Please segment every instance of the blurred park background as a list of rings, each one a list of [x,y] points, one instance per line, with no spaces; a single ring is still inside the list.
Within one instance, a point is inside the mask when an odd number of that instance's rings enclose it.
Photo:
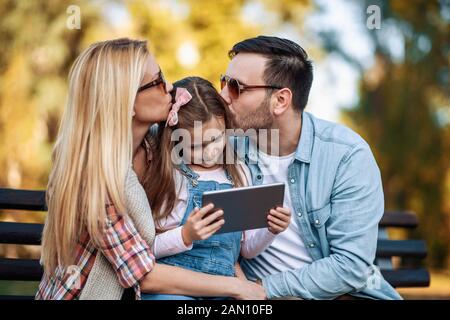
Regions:
[[[92,42],[124,36],[149,40],[149,48],[156,56],[170,82],[189,75],[203,76],[219,87],[218,76],[225,71],[228,61],[227,51],[238,41],[261,34],[275,35],[296,41],[306,49],[314,63],[315,77],[307,111],[325,119],[349,125],[365,138],[371,146],[382,172],[387,210],[411,210],[419,214],[419,228],[407,234],[392,233],[392,237],[422,238],[426,240],[429,252],[425,265],[432,270],[430,288],[400,290],[408,298],[450,298],[450,0],[394,0],[390,1],[324,0],[179,0],[123,1],[91,0],[0,0],[0,188],[45,189],[51,164],[50,157],[66,95],[68,71],[76,56]],[[0,245],[0,255],[8,257],[35,257],[39,255],[39,247]],[[4,211],[0,216],[3,221],[43,222],[46,213],[31,214]],[[37,284],[11,284],[0,280],[0,294],[35,290]],[[73,28],[74,16],[79,11],[79,28]],[[382,18],[377,21],[377,7]]]

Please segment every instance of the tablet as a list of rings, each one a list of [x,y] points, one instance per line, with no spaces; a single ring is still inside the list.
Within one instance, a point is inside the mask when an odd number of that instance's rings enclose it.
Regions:
[[[202,202],[203,206],[213,202],[215,211],[221,209],[224,211],[223,218],[225,219],[225,223],[220,230],[217,231],[216,234],[254,229],[263,228],[267,228],[267,216],[270,209],[283,206],[284,195],[285,187],[285,183],[270,184],[213,191],[208,191],[203,193]]]

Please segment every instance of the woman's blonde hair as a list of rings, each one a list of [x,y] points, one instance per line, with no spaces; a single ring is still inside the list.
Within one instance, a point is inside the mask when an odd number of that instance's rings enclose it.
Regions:
[[[138,88],[144,76],[149,54],[145,41],[125,39],[118,39],[91,44],[76,60],[69,73],[69,88],[68,97],[52,156],[53,164],[47,188],[47,198],[48,214],[43,232],[42,247],[42,261],[46,274],[53,275],[57,267],[65,268],[74,263],[74,251],[81,234],[87,231],[94,244],[99,245],[106,220],[105,206],[107,202],[113,203],[118,213],[125,213],[125,204],[124,191],[126,174],[132,163],[132,113]]]

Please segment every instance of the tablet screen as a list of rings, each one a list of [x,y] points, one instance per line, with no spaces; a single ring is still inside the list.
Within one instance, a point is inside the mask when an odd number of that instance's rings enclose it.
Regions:
[[[244,187],[222,190],[204,192],[202,200],[203,207],[212,202],[215,206],[214,211],[222,209],[224,212],[223,218],[225,219],[225,223],[220,230],[217,231],[216,234],[254,229],[263,228],[267,228],[267,217],[269,210],[278,206],[282,208],[284,199],[285,183],[276,183],[264,185]]]

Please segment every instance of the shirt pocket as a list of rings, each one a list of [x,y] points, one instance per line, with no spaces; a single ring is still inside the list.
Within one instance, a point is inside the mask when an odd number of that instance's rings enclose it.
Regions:
[[[308,215],[310,223],[317,229],[323,228],[330,217],[331,211],[331,203],[328,203],[323,207],[319,209],[313,210],[308,212]]]

